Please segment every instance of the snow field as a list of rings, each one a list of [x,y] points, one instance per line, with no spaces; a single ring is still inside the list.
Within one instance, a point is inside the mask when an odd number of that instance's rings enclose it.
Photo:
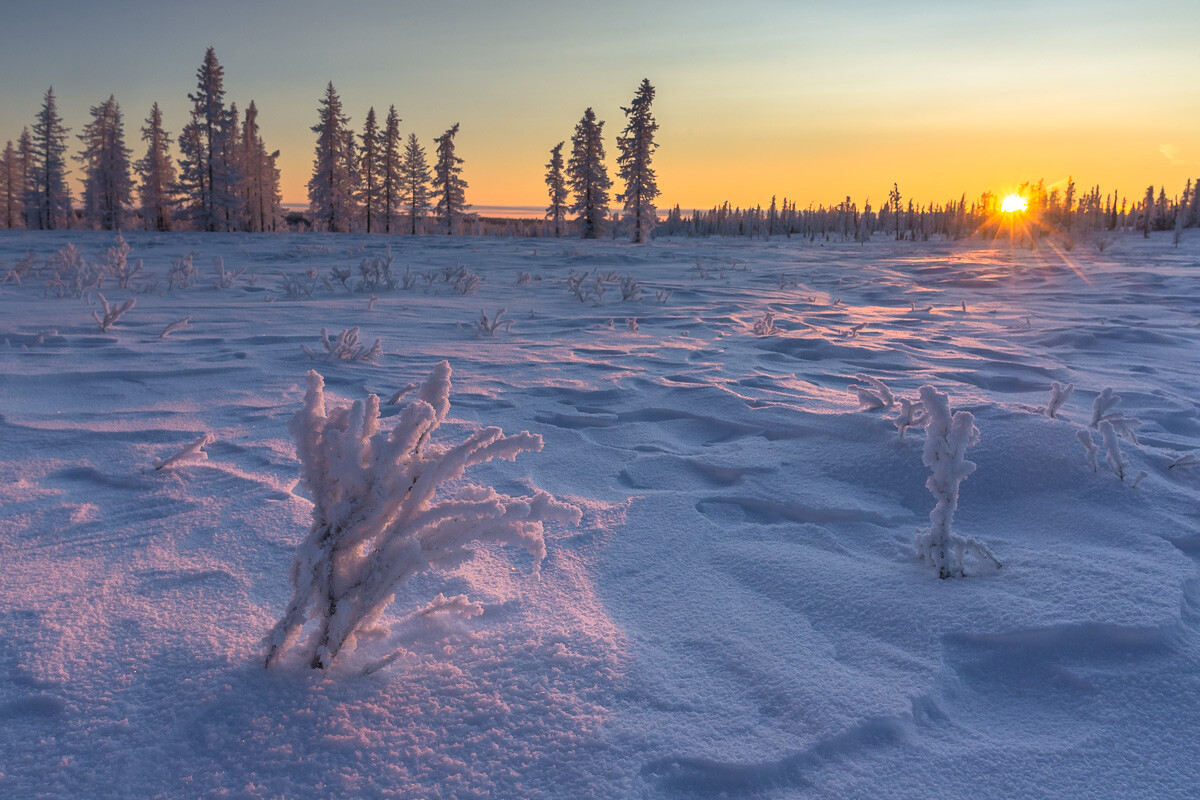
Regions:
[[[1053,252],[968,243],[657,240],[645,246],[576,241],[129,233],[130,257],[145,260],[130,292],[103,285],[108,303],[138,302],[102,333],[93,315],[98,299],[44,297],[40,278],[0,286],[0,745],[0,786],[16,797],[399,797],[1191,797],[1200,781],[1200,516],[1200,466],[1173,463],[1200,446],[1200,246],[1127,236],[1101,253],[1080,246],[1068,254],[1091,287]],[[454,368],[446,435],[455,440],[487,424],[543,436],[543,451],[473,468],[465,479],[512,495],[543,489],[584,509],[580,526],[547,530],[547,555],[537,575],[523,550],[489,547],[460,569],[420,574],[401,587],[384,624],[406,638],[408,655],[369,677],[344,668],[262,670],[262,639],[288,602],[287,564],[310,522],[287,422],[303,403],[304,374],[315,367],[340,401],[392,395],[446,358]],[[850,386],[860,373],[882,380],[899,399],[931,384],[974,417],[982,438],[966,452],[978,469],[963,482],[953,530],[985,542],[1005,566],[942,582],[911,546],[933,507],[920,429],[898,437],[893,410],[864,412]],[[1078,439],[1103,388],[1120,393],[1140,443],[1122,439],[1125,482],[1100,461],[1093,473]],[[390,240],[395,272],[432,273],[408,289],[357,293],[319,278],[383,253]],[[97,260],[112,236],[70,231],[0,236],[0,274],[32,251],[39,260],[70,243]],[[456,631],[401,620],[438,594],[468,594],[485,612]],[[375,361],[310,359],[322,336],[353,328],[384,351]],[[623,301],[616,281],[581,303],[566,281],[570,274],[636,276],[642,298]],[[191,253],[200,279],[168,292],[172,259]],[[209,432],[206,461],[152,468]],[[462,266],[481,278],[475,293],[459,294],[436,274]],[[1053,380],[1077,387],[1052,420],[1043,414]],[[311,299],[287,300],[281,281],[319,277]],[[503,308],[513,325],[479,337],[474,322]],[[218,290],[213,258],[240,277]],[[166,325],[187,316],[190,326],[159,337]]]

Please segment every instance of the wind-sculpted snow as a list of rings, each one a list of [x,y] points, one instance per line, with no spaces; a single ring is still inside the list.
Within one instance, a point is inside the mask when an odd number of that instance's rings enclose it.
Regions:
[[[383,237],[124,234],[136,272],[100,285],[111,308],[133,297],[137,306],[107,326],[97,293],[61,291],[49,266],[69,242],[90,276],[115,242],[109,234],[65,231],[0,236],[0,275],[22,262],[21,283],[0,284],[0,783],[10,797],[680,798],[685,797],[1194,797],[1200,775],[1194,735],[1200,724],[1200,241],[1122,235],[1102,253],[1081,245],[1066,255],[997,243],[698,240],[649,242]],[[583,512],[580,525],[546,527],[542,565],[522,549],[483,544],[468,563],[412,573],[376,622],[358,629],[359,647],[388,659],[350,658],[326,670],[262,669],[261,639],[289,606],[288,567],[315,510],[287,425],[300,407],[321,327],[381,341],[371,360],[332,357],[318,363],[331,407],[376,394],[380,431],[392,431],[415,404],[442,418],[439,437],[459,443],[492,427],[542,437],[541,453],[472,466],[469,481],[515,499],[542,490]],[[931,526],[922,386],[936,387],[980,432],[965,455],[977,468],[957,489],[952,531],[983,541],[1005,566],[942,582],[913,548],[914,531]],[[448,396],[422,394],[426,376],[444,359],[455,373]],[[570,275],[604,276],[609,290],[575,297]],[[389,263],[392,280],[358,286],[361,264]],[[480,309],[513,323],[479,337]],[[476,275],[474,294],[458,294],[449,275]]]

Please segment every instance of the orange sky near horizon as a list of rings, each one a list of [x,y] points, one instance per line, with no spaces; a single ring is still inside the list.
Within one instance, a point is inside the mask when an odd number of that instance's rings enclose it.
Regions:
[[[1200,4],[1192,0],[1147,0],[1136,7],[1114,0],[913,0],[912,4],[859,0],[836,6],[793,0],[640,2],[613,0],[601,10],[542,0],[505,3],[459,0],[436,4],[395,0],[350,0],[336,7],[313,0],[210,1],[200,16],[181,6],[136,0],[81,1],[13,8],[6,17],[7,41],[0,53],[0,145],[32,123],[48,85],[55,88],[73,156],[90,108],[113,93],[121,104],[135,159],[143,152],[138,130],[152,102],[160,102],[168,130],[176,137],[191,111],[187,98],[206,47],[212,45],[225,70],[226,99],[243,108],[255,99],[267,147],[279,149],[285,203],[304,203],[312,166],[317,100],[332,80],[357,131],[371,105],[382,119],[391,103],[429,151],[436,136],[459,121],[458,147],[472,205],[545,205],[544,167],[553,144],[568,139],[585,108],[592,105],[604,125],[610,172],[615,180],[616,144],[626,106],[643,76],[657,88],[659,207],[708,208],[726,201],[744,208],[786,196],[803,207],[851,200],[879,208],[893,182],[920,204],[1008,191],[1028,181],[1053,185],[1073,176],[1078,185],[1138,198],[1150,184],[1178,196],[1189,178],[1200,178]],[[43,58],[47,31],[54,33],[55,59]],[[136,47],[109,48],[111,41],[136,42]]]

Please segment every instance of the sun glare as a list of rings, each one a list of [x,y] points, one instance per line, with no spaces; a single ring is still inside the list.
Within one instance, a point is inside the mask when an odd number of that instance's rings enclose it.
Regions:
[[[1014,212],[1025,211],[1027,207],[1027,201],[1023,198],[1014,194],[1004,198],[1001,205],[1001,211],[1006,212]]]

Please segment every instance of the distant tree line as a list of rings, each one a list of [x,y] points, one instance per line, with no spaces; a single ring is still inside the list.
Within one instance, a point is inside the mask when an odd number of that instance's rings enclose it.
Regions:
[[[621,212],[611,211],[602,122],[589,107],[575,127],[567,155],[562,141],[551,149],[545,175],[549,201],[543,220],[487,220],[472,213],[455,144],[458,122],[434,140],[433,164],[413,132],[404,139],[394,104],[381,125],[372,106],[359,133],[353,130],[332,82],[318,102],[313,173],[308,183],[309,213],[290,222],[329,232],[475,234],[599,238],[626,234],[637,243],[655,236],[782,236],[865,241],[882,233],[900,240],[955,239],[994,234],[1014,219],[999,212],[1000,198],[988,192],[969,204],[965,196],[939,204],[923,204],[904,197],[895,183],[878,209],[846,200],[835,205],[799,208],[797,202],[773,197],[767,207],[739,208],[726,203],[685,215],[677,205],[661,220],[655,203],[660,194],[653,164],[658,126],[651,109],[656,90],[645,78],[624,112],[627,124],[617,139],[617,174],[625,188],[615,199]],[[222,67],[209,47],[199,68],[190,117],[175,143],[164,129],[158,103],[153,104],[141,130],[142,154],[136,161],[125,140],[122,110],[113,96],[90,109],[91,118],[79,135],[82,194],[76,206],[68,184],[68,130],[58,114],[53,89],[47,90],[37,119],[0,153],[0,227],[50,230],[62,227],[264,232],[284,229],[277,151],[269,151],[261,137],[254,100],[241,115],[235,103],[226,105]],[[1151,186],[1140,199],[1102,193],[1098,186],[1080,192],[1072,179],[1061,189],[1026,183],[1017,193],[1029,203],[1021,218],[1024,231],[1033,236],[1053,232],[1070,236],[1117,230],[1174,231],[1200,226],[1200,192],[1190,179],[1179,196]]]
[[[1023,184],[1015,194],[1026,200],[1027,208],[1016,217],[1001,212],[1002,197],[990,192],[969,203],[965,195],[941,204],[923,204],[904,198],[895,183],[880,207],[874,210],[868,200],[861,208],[848,197],[837,205],[799,208],[794,201],[772,197],[767,207],[740,208],[727,203],[687,215],[676,205],[657,228],[656,235],[701,237],[718,236],[774,237],[778,236],[864,242],[882,233],[898,240],[927,240],[936,237],[954,240],[1007,233],[1013,224],[1026,236],[1035,237],[1052,233],[1070,238],[1112,231],[1137,231],[1148,237],[1152,231],[1175,231],[1200,226],[1200,192],[1197,181],[1187,180],[1181,195],[1168,196],[1164,187],[1148,187],[1143,197],[1131,199],[1093,187],[1081,193],[1071,178],[1063,188],[1046,189],[1044,182]]]

